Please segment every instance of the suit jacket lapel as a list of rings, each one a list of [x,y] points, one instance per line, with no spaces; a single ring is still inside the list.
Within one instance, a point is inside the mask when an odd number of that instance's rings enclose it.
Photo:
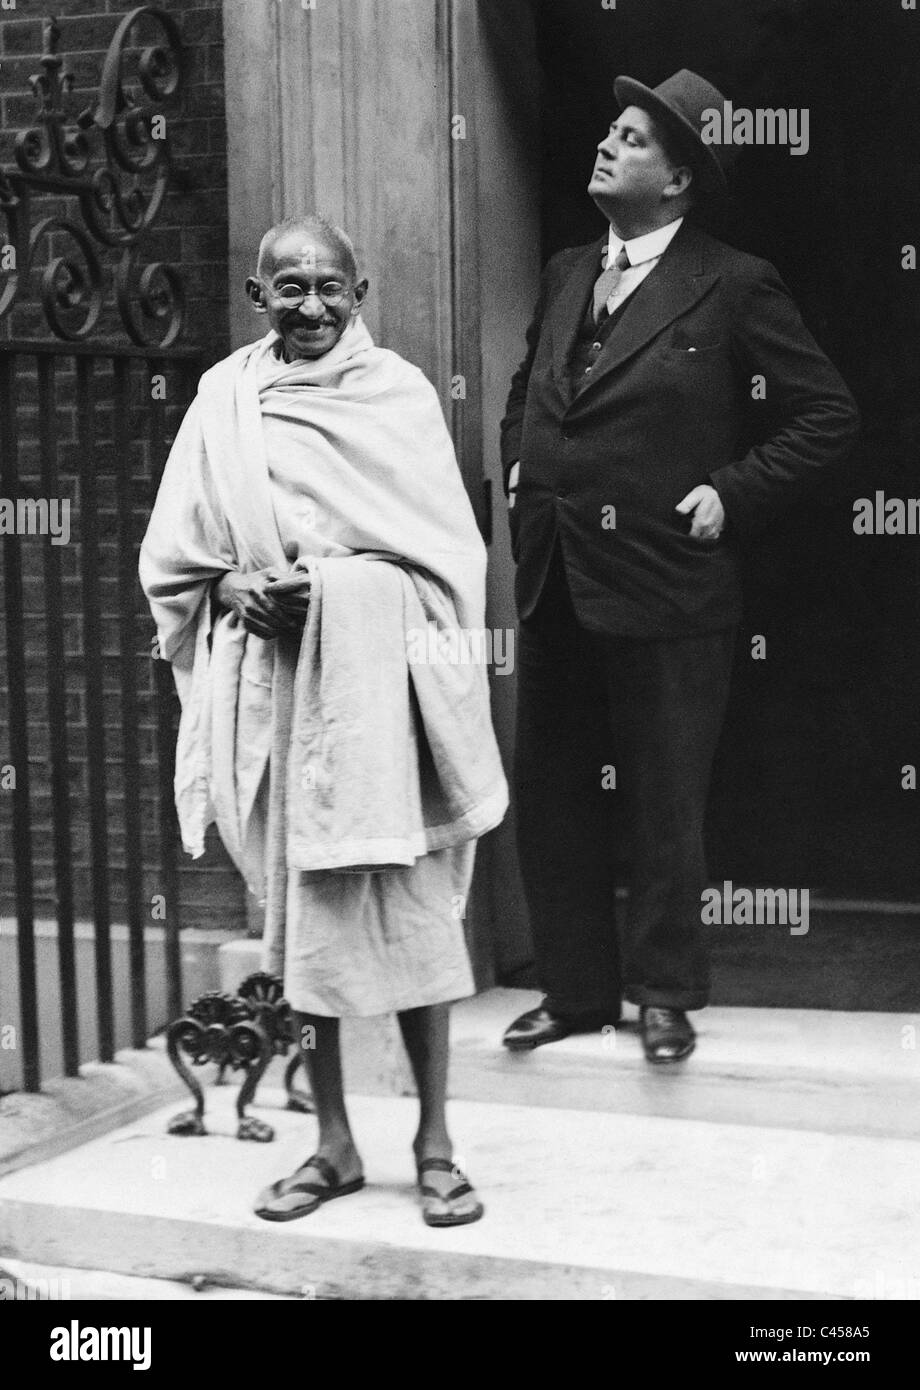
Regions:
[[[591,382],[579,392],[577,403],[589,396],[608,375],[643,348],[672,322],[686,312],[715,286],[719,276],[705,271],[704,245],[692,226],[685,224],[674,238],[656,267],[635,292],[635,302],[631,303],[621,322],[615,326],[595,364]]]
[[[571,399],[572,391],[568,364],[573,353],[591,291],[602,270],[602,258],[607,242],[606,238],[585,248],[582,257],[577,261],[551,311],[550,323],[553,352],[553,372],[559,388],[568,403]]]

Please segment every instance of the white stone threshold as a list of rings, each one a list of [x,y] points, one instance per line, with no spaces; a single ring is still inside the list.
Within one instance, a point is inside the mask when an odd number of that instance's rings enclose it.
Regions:
[[[498,1045],[501,1027],[537,997],[527,992],[494,991],[456,1009],[451,1116],[458,1157],[478,1186],[488,1211],[479,1224],[445,1232],[426,1229],[417,1210],[410,1151],[416,1108],[370,1060],[364,1078],[356,1056],[352,1080],[351,1110],[369,1181],[365,1189],[298,1222],[277,1226],[262,1222],[250,1211],[259,1188],[296,1168],[315,1145],[315,1119],[285,1112],[280,1091],[265,1089],[254,1112],[277,1127],[276,1142],[261,1146],[236,1141],[232,1086],[208,1093],[208,1137],[173,1139],[164,1130],[177,1105],[159,1109],[73,1151],[0,1179],[0,1263],[12,1259],[192,1286],[192,1281],[286,1297],[348,1300],[910,1298],[920,1297],[920,1131],[916,1111],[918,1051],[902,1045],[917,1018],[804,1011],[712,1010],[699,1014],[700,1050],[680,1069],[649,1069],[634,1029],[577,1037],[527,1056],[510,1056]],[[361,1056],[374,1049],[373,1021],[368,1021]]]

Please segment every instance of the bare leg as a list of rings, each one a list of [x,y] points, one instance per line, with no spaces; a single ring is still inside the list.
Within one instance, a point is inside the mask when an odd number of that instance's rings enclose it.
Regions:
[[[419,1126],[413,1146],[417,1162],[427,1158],[451,1158],[453,1154],[446,1123],[446,1107],[449,1037],[449,1005],[443,1004],[408,1010],[398,1014],[399,1024],[417,1086],[420,1107]]]
[[[427,1159],[450,1160],[451,1168],[446,1171],[428,1170],[424,1173],[424,1185],[443,1195],[443,1200],[426,1203],[430,1214],[441,1219],[440,1225],[478,1218],[482,1210],[475,1193],[471,1191],[447,1202],[447,1194],[456,1189],[464,1178],[452,1164],[455,1158],[446,1122],[446,1108],[449,1043],[449,1005],[441,1004],[404,1011],[398,1014],[400,1027],[417,1086],[420,1109],[418,1130],[413,1145],[417,1165]]]
[[[342,1181],[346,1182],[361,1176],[362,1165],[351,1131],[345,1103],[339,1032],[339,1019],[295,1013],[294,1020],[311,1086],[319,1130],[317,1154],[335,1166]]]
[[[363,1176],[361,1162],[351,1132],[345,1105],[339,1039],[339,1019],[295,1014],[294,1020],[310,1079],[319,1129],[316,1153],[289,1176],[271,1184],[257,1198],[255,1213],[267,1221],[284,1221],[296,1219],[308,1214],[333,1196],[357,1189]],[[327,1164],[336,1170],[332,1175]]]

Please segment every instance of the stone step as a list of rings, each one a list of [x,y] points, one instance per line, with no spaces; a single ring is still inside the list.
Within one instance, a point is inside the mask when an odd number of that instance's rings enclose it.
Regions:
[[[882,1137],[920,1138],[920,1112],[915,1101],[920,1087],[920,1015],[741,1008],[711,1008],[692,1015],[698,1034],[698,1049],[688,1061],[673,1067],[650,1067],[644,1059],[637,1027],[638,1010],[626,1005],[623,1025],[607,1032],[578,1035],[528,1053],[510,1053],[499,1044],[503,1030],[517,1014],[540,1003],[540,995],[530,991],[494,989],[454,1007],[452,1028],[451,1095],[460,1099],[638,1115]],[[356,1076],[354,1089],[378,1089],[361,1083],[374,1078]]]
[[[146,1279],[105,1271],[41,1265],[17,1260],[5,1260],[0,1267],[0,1301],[59,1302],[181,1302],[266,1301],[285,1300],[291,1296],[198,1283],[194,1288],[191,1283],[156,1279]]]
[[[193,1139],[170,1138],[163,1132],[174,1107],[163,1109],[72,1152],[0,1179],[0,1257],[186,1283],[201,1275],[211,1284],[319,1299],[705,1299],[898,1298],[916,1296],[920,1242],[920,1143],[904,1140],[548,1106],[455,1101],[450,1115],[460,1161],[475,1180],[488,1209],[483,1222],[452,1230],[430,1230],[420,1222],[409,1150],[418,1110],[408,1097],[352,1097],[352,1123],[365,1157],[367,1188],[298,1222],[270,1226],[250,1213],[256,1194],[267,1182],[294,1171],[314,1144],[316,1120],[283,1111],[280,1093],[266,1092],[256,1113],[278,1127],[275,1143],[260,1145],[237,1142],[229,1087],[209,1094],[209,1136]]]
[[[315,1144],[316,1119],[285,1112],[276,1061],[252,1112],[276,1126],[276,1142],[264,1146],[235,1140],[234,1085],[208,1089],[205,1138],[179,1139],[165,1133],[175,1102],[71,1151],[0,1179],[0,1257],[189,1285],[197,1275],[214,1285],[298,1298],[611,1299],[917,1298],[920,1294],[920,1138],[916,1108],[919,1017],[802,1010],[710,1009],[696,1015],[700,1046],[687,1064],[651,1069],[643,1059],[633,1009],[619,1029],[573,1037],[526,1055],[509,1054],[499,1043],[504,1026],[540,998],[529,991],[494,990],[454,1008],[450,1118],[460,1162],[474,1176],[488,1207],[484,1222],[451,1231],[428,1231],[415,1208],[410,1146],[417,1111],[393,1019],[353,1020],[343,1029],[351,1116],[366,1161],[366,1190],[291,1225],[270,1226],[250,1214],[255,1195],[267,1182],[294,1170]]]
[[[536,991],[496,988],[453,1006],[450,1094],[457,1099],[592,1110],[907,1138],[920,1136],[920,1111],[915,1103],[920,1085],[920,1014],[849,1012],[805,1009],[711,1008],[693,1014],[700,1042],[692,1058],[677,1067],[651,1068],[644,1060],[637,1028],[638,1009],[626,1004],[622,1027],[573,1037],[525,1054],[512,1054],[500,1045],[503,1031],[517,1015],[541,1002]],[[365,1095],[411,1095],[415,1089],[394,1018],[347,1019],[342,1026],[344,1065],[349,1090]],[[221,948],[222,985],[230,990],[258,964],[258,943],[249,941]],[[281,1067],[277,1064],[266,1080],[280,1085]]]

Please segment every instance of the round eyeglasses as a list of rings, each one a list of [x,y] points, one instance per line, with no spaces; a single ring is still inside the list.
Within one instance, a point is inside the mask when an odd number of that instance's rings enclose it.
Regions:
[[[336,281],[328,281],[315,290],[305,291],[301,286],[291,283],[275,287],[262,280],[262,284],[275,298],[285,310],[297,311],[310,296],[315,292],[325,306],[334,307],[344,303],[350,292],[349,286]]]

